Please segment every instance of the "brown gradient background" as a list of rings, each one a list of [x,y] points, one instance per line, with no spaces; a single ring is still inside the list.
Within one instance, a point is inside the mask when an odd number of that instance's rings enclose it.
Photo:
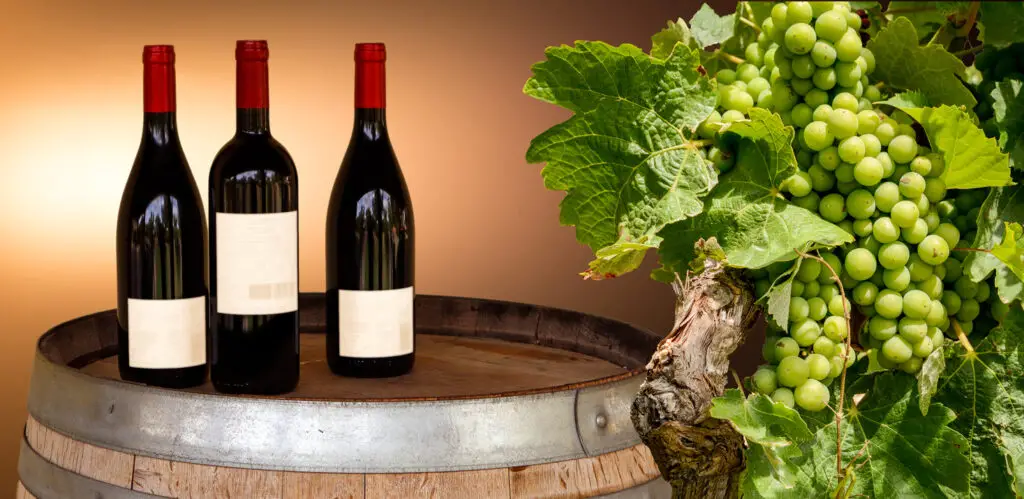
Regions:
[[[522,95],[531,64],[542,59],[544,47],[581,39],[636,44],[648,50],[650,36],[675,17],[689,18],[700,4],[691,0],[628,1],[624,0],[414,1],[387,0],[247,1],[0,0],[0,308],[0,496],[15,489],[17,446],[23,424],[34,343],[42,332],[61,321],[116,306],[114,231],[119,200],[140,139],[142,111],[141,47],[148,43],[174,43],[177,54],[178,121],[181,140],[205,203],[209,168],[216,151],[234,133],[234,40],[259,37],[270,41],[271,130],[294,156],[300,175],[300,279],[302,291],[321,291],[324,286],[324,214],[330,190],[352,127],[352,44],[361,41],[387,42],[389,129],[414,202],[417,227],[417,292],[510,300],[567,308],[629,321],[661,333],[672,325],[672,289],[649,279],[654,257],[642,270],[612,281],[584,281],[578,275],[593,255],[574,240],[574,229],[558,224],[558,204],[564,193],[544,190],[539,165],[527,165],[523,156],[532,137],[569,116],[566,111]],[[730,8],[730,2],[713,2],[721,13]]]

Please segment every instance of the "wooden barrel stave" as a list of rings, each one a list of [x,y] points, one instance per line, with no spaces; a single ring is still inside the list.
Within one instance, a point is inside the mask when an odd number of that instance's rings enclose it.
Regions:
[[[109,356],[117,341],[110,311],[79,319],[76,326],[94,329],[95,334],[62,339],[51,333],[41,338],[32,381],[32,394],[23,452],[38,453],[41,462],[76,476],[132,494],[126,497],[352,497],[554,498],[571,497],[661,497],[667,491],[647,448],[639,443],[628,418],[630,402],[641,379],[642,365],[657,339],[621,323],[570,312],[502,302],[417,296],[418,333],[438,335],[490,338],[590,352],[630,370],[622,374],[560,386],[553,390],[520,390],[509,395],[435,397],[430,403],[461,405],[461,413],[478,413],[480,407],[511,401],[545,411],[537,401],[558,400],[547,412],[568,421],[552,433],[573,435],[575,447],[563,455],[546,448],[519,462],[504,455],[504,462],[456,463],[447,470],[435,463],[408,470],[360,468],[346,469],[336,463],[321,469],[270,462],[264,466],[214,459],[210,463],[187,452],[168,456],[139,450],[138,442],[128,438],[121,444],[111,444],[109,435],[89,439],[79,434],[81,416],[94,425],[109,424],[108,430],[143,427],[139,414],[127,420],[111,419],[119,404],[132,402],[116,398],[126,391],[162,391],[118,381],[97,379],[69,367],[95,366],[98,358]],[[304,332],[322,331],[322,295],[304,295],[301,319]],[[53,404],[56,393],[81,404],[71,417],[53,416],[68,405]],[[203,399],[239,399],[185,391],[163,391],[166,396]],[[19,483],[19,496],[43,498],[22,472],[27,489]],[[82,393],[67,386],[68,379],[103,387]],[[540,420],[531,420],[517,431],[536,431]],[[376,401],[344,401],[326,405],[361,404],[362,409]],[[323,402],[290,400],[276,400],[283,404],[319,404]],[[389,402],[393,406],[423,404],[425,400]]]

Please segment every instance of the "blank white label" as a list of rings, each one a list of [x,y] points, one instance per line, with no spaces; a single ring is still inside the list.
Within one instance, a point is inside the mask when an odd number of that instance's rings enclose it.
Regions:
[[[339,309],[339,352],[340,356],[368,358],[390,357],[408,354],[413,352],[414,333],[413,328],[413,287],[390,290],[362,291],[338,290]]]
[[[155,299],[138,299],[128,298],[128,347],[129,365],[134,368],[157,369],[182,368],[205,364],[206,360],[206,317],[205,296],[192,298],[159,300]]]
[[[216,213],[216,309],[218,313],[237,315],[267,315],[298,311],[298,299],[297,210],[283,213],[250,214]]]

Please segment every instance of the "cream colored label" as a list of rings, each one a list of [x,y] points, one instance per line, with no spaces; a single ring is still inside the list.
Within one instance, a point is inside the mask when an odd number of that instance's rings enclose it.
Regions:
[[[260,214],[240,214],[216,213],[216,264],[217,268],[216,309],[218,313],[237,315],[266,315],[298,311],[298,298],[297,211],[280,213]]]
[[[391,290],[365,291],[338,290],[339,309],[339,352],[341,356],[354,357],[389,357],[413,353],[414,336],[413,323],[413,310],[414,294],[413,287]]]
[[[206,360],[206,329],[205,296],[192,298],[163,300],[153,299],[138,299],[128,298],[128,347],[129,365],[134,368],[155,369],[182,368],[205,364]]]

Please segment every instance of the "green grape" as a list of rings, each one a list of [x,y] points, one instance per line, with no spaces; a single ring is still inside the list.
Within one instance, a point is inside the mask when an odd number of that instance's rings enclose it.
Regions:
[[[1009,305],[999,300],[994,300],[991,305],[990,310],[992,316],[997,322],[1002,323],[1009,312]]]
[[[792,108],[790,112],[793,123],[798,127],[802,128],[807,126],[812,120],[812,116],[813,112],[810,106],[804,103],[799,103]]]
[[[895,163],[908,163],[916,157],[918,148],[916,141],[911,135],[898,135],[892,139],[888,145],[887,151]]]
[[[807,258],[801,261],[800,269],[797,271],[796,278],[806,283],[817,279],[823,268],[820,262],[816,260]]]
[[[942,218],[951,220],[959,215],[959,210],[955,205],[954,201],[946,199],[941,201],[936,204],[937,211]]]
[[[804,97],[804,101],[812,110],[823,104],[827,104],[829,97],[827,92],[817,88],[812,88]]]
[[[915,198],[908,199],[916,204],[919,214],[923,216],[925,214],[930,210],[931,203],[927,199],[925,196],[922,195]],[[912,173],[911,171],[907,173]]]
[[[860,29],[862,22],[858,14],[852,11],[848,11],[845,15],[846,15],[848,27],[855,30]]]
[[[925,178],[920,174],[912,171],[902,174],[899,180],[899,187],[901,195],[907,198],[917,198],[923,194],[925,186]]]
[[[841,342],[847,337],[848,333],[845,318],[841,316],[832,315],[826,319],[822,328],[825,336],[834,342]]]
[[[949,255],[950,250],[947,242],[943,237],[933,234],[924,238],[917,247],[917,253],[924,262],[933,265],[938,265],[946,261]]]
[[[880,248],[882,243],[878,242],[873,236],[869,236],[862,239],[858,243],[860,247],[869,250],[873,254],[877,254]],[[875,284],[879,284],[882,281],[878,280],[880,281]],[[881,278],[879,271],[879,279]]]
[[[827,357],[832,355],[835,350],[836,343],[825,336],[821,336],[816,339],[812,347],[813,352]]]
[[[832,44],[828,41],[820,39],[815,42],[815,43],[811,51],[811,58],[813,63],[817,66],[825,68],[832,67],[836,60],[837,54]]]
[[[934,327],[942,325],[948,318],[945,307],[939,299],[933,299],[931,307],[928,314],[925,318],[925,322],[930,326]],[[940,289],[937,294],[940,298],[943,290]]]
[[[935,267],[926,263],[918,254],[910,253],[910,259],[905,263],[910,272],[910,282],[919,283],[935,275]]]
[[[788,8],[786,3],[776,3],[771,10],[771,19],[773,22],[774,26],[780,29],[784,29],[790,25],[787,19],[788,13]]]
[[[791,297],[789,312],[789,318],[790,322],[798,322],[807,318],[809,313],[809,304],[804,298],[797,296]]]
[[[819,194],[815,192],[812,192],[805,196],[792,198],[791,202],[795,205],[813,212],[817,212],[820,200]]]
[[[969,335],[973,332],[974,326],[973,322],[967,321],[958,320],[959,325],[961,329],[965,335]]]
[[[821,286],[819,296],[825,303],[829,303],[833,297],[839,294],[838,287],[834,284],[826,284]],[[841,266],[834,266],[833,268],[838,272],[842,273]],[[831,279],[831,276],[828,278]]]
[[[869,219],[858,219],[853,222],[853,230],[855,235],[860,237],[864,237],[869,235],[873,233],[873,222]],[[848,204],[849,206],[849,199]],[[872,201],[873,204],[873,198]]]
[[[835,66],[837,81],[839,85],[847,87],[853,87],[858,83],[862,75],[862,70],[856,63],[846,62],[837,62]]]
[[[765,343],[762,347],[762,356],[765,362],[771,363],[775,362],[774,352],[775,352],[774,344],[778,338],[772,336],[768,336]]]
[[[898,240],[901,234],[900,228],[894,225],[889,217],[880,217],[874,221],[872,234],[878,242],[885,244],[886,243],[892,243]]]
[[[754,389],[759,393],[768,395],[777,389],[777,378],[775,370],[768,366],[764,366],[757,369],[752,376],[752,382]]]
[[[862,96],[858,101],[858,112],[869,111],[873,110],[873,105],[871,101],[866,98]]]
[[[829,116],[828,127],[834,137],[840,140],[854,135],[857,131],[858,123],[856,116],[853,112],[848,109],[842,108],[836,108],[833,105],[833,110]]]
[[[804,291],[801,296],[807,299],[814,297],[817,297],[820,291],[820,284],[816,281],[805,282],[805,287]]]
[[[895,137],[896,133],[895,127],[891,123],[881,122],[876,128],[874,133],[883,146],[888,146]]]
[[[918,290],[911,290],[904,293],[903,298],[903,312],[907,317],[919,319],[924,319],[930,310],[932,301],[930,297],[922,291]]]
[[[895,166],[891,159],[887,153],[883,151],[878,154],[875,158],[883,165],[883,178],[892,178],[895,171]]]
[[[848,29],[835,44],[835,48],[837,52],[837,60],[844,62],[853,62],[860,56],[863,46],[860,37],[854,29]]]
[[[943,265],[933,266],[933,275],[941,280],[939,281],[945,282],[946,272],[947,268],[944,263]]]
[[[902,232],[902,237],[905,242],[911,244],[919,244],[928,234],[928,224],[926,220],[921,218],[918,218],[914,226],[908,229],[904,229]]]
[[[779,46],[773,44],[768,47],[764,52],[763,57],[763,61],[764,67],[770,71],[775,68],[775,55]],[[764,45],[759,42],[759,45]]]
[[[784,84],[780,85],[773,85],[772,90],[772,102],[775,111],[782,112],[790,110],[797,102],[798,98],[790,87]]]
[[[758,42],[753,42],[747,46],[744,53],[746,61],[756,66],[760,66],[763,64],[764,52]]]
[[[941,298],[941,295],[944,288],[943,284],[939,276],[933,274],[927,278],[917,283],[917,288],[920,290],[925,292],[928,296],[934,300]]]
[[[784,387],[780,387],[771,394],[771,399],[775,402],[781,403],[790,408],[795,408],[795,398],[792,390]]]
[[[821,335],[821,327],[817,322],[810,319],[804,319],[797,322],[794,322],[790,329],[790,336],[796,341],[799,346],[806,347],[811,346],[816,339]]]
[[[835,354],[830,360],[830,377],[836,377],[840,375],[842,371],[844,365],[842,357]],[[841,352],[837,350],[836,353],[838,354]]]
[[[804,283],[798,280],[794,280],[791,284],[791,296],[802,296],[804,291],[805,287]]]
[[[817,39],[814,29],[808,24],[802,22],[794,24],[787,28],[784,36],[785,46],[790,52],[800,55],[809,53],[813,47]]]
[[[866,47],[861,50],[861,56],[864,60],[866,65],[865,70],[865,74],[870,74],[874,71],[876,62],[875,57],[872,51]],[[872,101],[880,99],[880,95],[875,99],[871,99]],[[877,91],[877,87],[874,89]]]
[[[910,163],[910,167],[911,171],[918,174],[922,176],[928,175],[931,171],[931,160],[924,156],[916,156]]]
[[[843,92],[838,94],[833,98],[832,105],[833,109],[847,109],[853,113],[857,113],[858,101],[856,97],[850,93]],[[859,127],[859,118],[857,126]]]
[[[807,172],[811,180],[811,184],[814,191],[825,192],[831,190],[834,186],[836,180],[834,174],[820,166],[815,164],[810,167]]]
[[[796,152],[796,157],[798,165],[801,169],[805,169],[809,167],[813,162],[813,154],[809,151],[805,149],[801,149]]]
[[[807,317],[811,318],[812,320],[819,321],[823,320],[828,315],[828,307],[824,300],[818,296],[815,296],[807,299],[808,311]]]
[[[735,71],[731,69],[722,69],[717,72],[716,73],[715,77],[719,84],[725,86],[729,85],[736,81],[737,77]]]
[[[837,274],[841,274],[842,270],[842,265],[840,259],[835,255],[831,253],[822,253],[821,258],[826,261]],[[823,286],[835,286],[831,284],[833,277],[832,273],[826,266],[822,265],[817,281]]]
[[[826,170],[833,171],[839,166],[841,161],[838,154],[838,150],[835,146],[831,146],[817,153],[815,161]]]
[[[771,283],[766,279],[764,279],[755,281],[755,295],[758,297],[765,296],[763,295],[767,293],[771,286]]]
[[[909,248],[902,242],[897,241],[888,243],[882,245],[878,253],[878,262],[884,269],[894,269],[902,267],[907,264],[910,256]]]
[[[781,187],[796,197],[806,196],[812,191],[812,180],[808,172],[798,171],[783,182]]]
[[[949,315],[955,315],[960,311],[963,302],[960,297],[953,290],[945,290],[942,295],[941,302]]]
[[[912,125],[908,124],[901,124],[897,126],[897,136],[902,135],[907,136],[913,138],[917,134]]]
[[[752,79],[747,85],[746,91],[751,97],[756,99],[761,93],[770,89],[771,85],[765,78],[759,76]]]
[[[868,330],[871,337],[880,341],[884,341],[896,335],[898,331],[898,322],[892,318],[887,318],[880,315],[877,315],[868,320]]]
[[[827,104],[822,104],[815,107],[813,117],[814,121],[827,122],[833,110],[831,106]]]
[[[957,295],[964,299],[970,299],[976,297],[978,290],[978,285],[970,279],[967,275],[964,275],[955,281],[954,285],[954,289]]]
[[[917,357],[912,357],[899,364],[899,369],[909,374],[915,374],[920,371],[923,365],[922,359]]]
[[[861,186],[856,181],[844,182],[839,182],[837,176],[837,182],[836,189],[840,194],[847,195]],[[848,171],[852,173],[852,168]]]
[[[913,344],[918,342],[925,338],[928,332],[928,326],[924,319],[916,319],[908,317],[902,317],[898,323],[898,334],[905,339],[908,343]]]
[[[810,23],[813,16],[813,9],[811,3],[806,1],[791,1],[786,3],[788,8],[786,22],[791,25],[801,23]]]
[[[868,80],[866,77],[867,67],[868,69],[867,62],[863,55],[863,48],[862,51],[862,55],[858,57],[855,61],[855,63],[862,73],[862,78],[859,80],[866,84]]]
[[[893,205],[890,213],[890,217],[894,223],[902,229],[912,228],[919,217],[920,212],[918,207],[914,202],[907,200],[902,200]]]
[[[881,349],[882,355],[891,362],[898,364],[909,360],[913,355],[912,346],[904,339],[897,335],[885,341]],[[781,382],[781,370],[778,374]]]
[[[930,153],[926,156],[930,159],[932,166],[932,170],[928,176],[938,178],[943,174],[945,170],[945,164],[944,160],[942,156],[936,153]]]
[[[935,210],[929,210],[922,218],[929,233],[933,232],[940,226],[941,220],[939,216]]]
[[[850,136],[840,141],[838,148],[838,152],[841,159],[846,162],[855,164],[865,157],[865,145],[859,136]]]
[[[975,298],[979,303],[988,301],[991,295],[991,287],[984,281],[977,283],[978,290]]]
[[[934,349],[934,345],[930,337],[926,336],[922,338],[922,340],[912,345],[913,351],[913,356],[920,358],[926,358]]]
[[[780,360],[776,370],[778,384],[787,387],[795,387],[801,385],[808,379],[809,373],[809,368],[805,360],[797,356],[789,356]]]
[[[827,406],[830,399],[830,394],[828,388],[818,380],[812,379],[808,379],[807,381],[796,388],[794,394],[794,398],[795,402],[800,408],[810,412],[817,412],[822,410]]]
[[[852,183],[855,185],[854,189],[860,186],[855,182],[854,171],[854,166],[853,164],[842,162],[835,171],[835,173],[837,180],[840,184],[845,183]],[[852,192],[853,188],[849,191]]]
[[[880,91],[877,87],[873,85],[865,86],[864,94],[865,98],[871,102],[876,102],[881,100],[881,95]],[[873,69],[874,60],[873,55],[869,62],[869,68],[868,73],[870,73]]]
[[[799,55],[801,56],[794,57],[792,61],[792,68],[794,75],[799,78],[806,79],[811,78],[817,68],[812,60],[810,55]]]
[[[820,151],[831,145],[834,139],[834,135],[831,130],[829,125],[821,121],[813,121],[803,129],[803,134],[804,140],[808,147],[815,151]],[[830,119],[835,115],[834,111]]]
[[[823,355],[815,353],[810,353],[805,360],[808,364],[809,378],[819,380],[825,379],[829,374],[831,367],[828,359]]]
[[[736,75],[738,80],[745,82],[749,82],[759,76],[759,69],[751,63],[741,63],[737,68]]]
[[[849,234],[854,235],[853,227],[851,221],[847,219],[844,219],[837,224],[837,226]],[[838,188],[841,194],[844,192],[841,186]]]
[[[874,304],[874,307],[879,316],[890,319],[894,319],[900,316],[903,311],[903,298],[900,293],[887,289],[880,291]]]
[[[870,133],[866,133],[859,136],[865,146],[865,156],[872,157],[877,157],[881,151],[881,145],[876,136]]]
[[[846,203],[846,208],[849,215],[856,219],[868,219],[874,214],[876,205],[874,195],[869,191],[862,189],[856,189],[847,196]]]
[[[854,169],[854,176],[859,184],[870,187],[879,183],[883,177],[884,172],[882,164],[876,158],[868,157],[863,157],[856,165]]]
[[[722,106],[729,110],[735,110],[746,114],[754,104],[754,100],[749,93],[742,91],[737,91],[735,90],[728,93],[723,96]]]
[[[846,311],[852,310],[848,299],[847,299],[842,295],[833,296],[828,303],[828,308],[831,315],[838,316],[845,316]]]
[[[864,306],[869,306],[873,304],[879,292],[878,287],[872,283],[867,281],[860,282],[854,289],[852,293],[853,301],[859,305]]]
[[[844,267],[851,277],[861,281],[869,279],[876,270],[877,264],[875,257],[870,251],[864,248],[856,248],[847,253],[845,258]]]
[[[819,205],[819,212],[822,217],[831,222],[837,223],[845,219],[847,214],[845,206],[845,198],[840,194],[832,193],[823,197]]]
[[[728,110],[722,114],[722,121],[726,123],[738,122],[746,119],[745,113],[735,110]]]
[[[836,86],[837,80],[836,74],[834,69],[830,67],[826,68],[820,68],[816,69],[811,78],[812,82],[818,89],[825,90],[829,90]]]
[[[848,28],[845,17],[841,12],[833,10],[828,10],[820,15],[815,22],[815,31],[820,38],[833,42],[838,42],[846,32]]]
[[[972,298],[963,299],[960,310],[956,314],[957,319],[961,322],[970,322],[977,318],[980,314],[980,305],[978,301]]]
[[[947,223],[940,223],[935,230],[933,235],[936,235],[942,238],[947,244],[947,249],[956,247],[957,244],[960,240],[960,232],[953,224]]]
[[[905,267],[902,266],[894,269],[887,269],[883,271],[883,281],[887,289],[899,292],[903,291],[909,286],[911,281],[909,270]]]
[[[923,193],[931,203],[938,203],[944,199],[946,194],[946,189],[945,182],[940,178],[927,178],[925,182]],[[915,161],[920,158],[921,157],[915,159]]]
[[[875,189],[874,193],[877,208],[882,212],[889,213],[895,205],[900,199],[899,189],[896,183],[886,181],[880,184]]]
[[[932,327],[930,330],[929,336],[932,342],[934,348],[940,348],[945,342],[944,334],[940,328],[936,327]]]
[[[809,92],[810,90],[814,88],[814,83],[809,79],[795,78],[789,81],[792,88],[795,93],[802,96]]]

